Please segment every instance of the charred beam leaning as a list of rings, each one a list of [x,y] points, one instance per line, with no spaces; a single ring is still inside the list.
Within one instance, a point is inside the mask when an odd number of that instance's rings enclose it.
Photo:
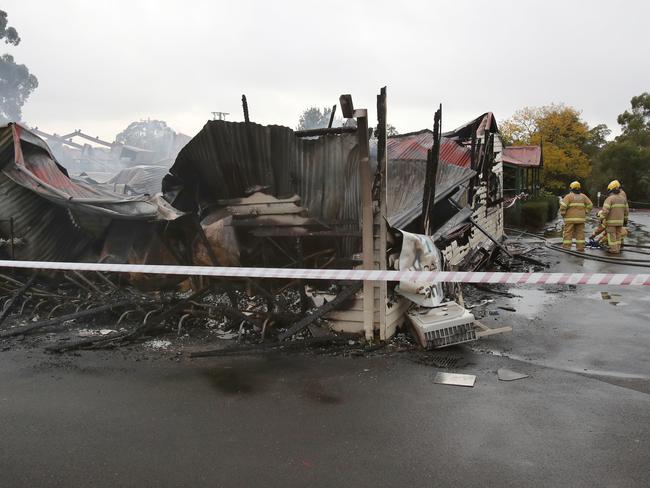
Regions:
[[[337,105],[333,105],[329,121],[328,126],[328,128],[332,128],[333,123],[337,107]]]
[[[358,128],[352,127],[341,127],[321,128],[316,129],[298,130],[293,133],[298,137],[310,137],[326,135],[337,135],[347,133],[356,133]]]
[[[338,307],[355,295],[356,292],[361,289],[363,283],[355,283],[342,291],[331,301],[324,304],[313,313],[304,317],[283,333],[279,335],[279,342],[287,339],[304,329],[312,323]]]

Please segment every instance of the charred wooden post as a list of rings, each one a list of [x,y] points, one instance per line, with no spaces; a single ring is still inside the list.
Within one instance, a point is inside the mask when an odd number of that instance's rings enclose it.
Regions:
[[[358,109],[353,112],[357,120],[357,132],[359,152],[359,174],[362,211],[362,247],[363,269],[370,270],[374,269],[374,220],[372,200],[372,180],[370,164],[368,129],[368,118],[366,109]],[[364,327],[366,339],[370,341],[374,336],[374,283],[370,281],[364,281],[363,286],[364,308]]]
[[[436,178],[438,166],[441,138],[441,126],[442,106],[440,105],[434,116],[433,137],[433,147],[428,151],[423,194],[422,213],[422,224],[424,235],[432,235],[434,228],[434,214]]]
[[[333,123],[337,107],[337,105],[333,105],[331,112],[329,121],[328,126],[328,128],[332,128]]]
[[[249,114],[249,110],[246,96],[244,93],[242,96],[242,104],[245,122],[248,123],[250,122]]]
[[[377,173],[375,179],[376,188],[373,188],[373,198],[378,204],[379,211],[377,223],[375,220],[375,227],[379,226],[379,233],[376,239],[378,243],[377,247],[379,251],[378,260],[378,268],[384,271],[387,267],[387,219],[388,215],[387,208],[387,176],[388,170],[387,153],[387,87],[382,87],[377,98],[377,114],[378,118],[377,133]],[[388,286],[386,281],[378,282],[375,292],[379,299],[379,332],[380,340],[388,339],[387,324],[387,316]]]

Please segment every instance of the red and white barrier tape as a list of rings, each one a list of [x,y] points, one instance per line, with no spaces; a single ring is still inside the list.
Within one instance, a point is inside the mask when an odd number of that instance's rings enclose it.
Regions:
[[[318,280],[390,281],[446,282],[496,284],[549,284],[650,286],[650,274],[561,273],[515,273],[493,272],[462,272],[355,270],[311,269],[229,267],[146,265],[94,263],[80,263],[0,260],[0,268],[13,268],[110,272],[223,277],[276,278]]]

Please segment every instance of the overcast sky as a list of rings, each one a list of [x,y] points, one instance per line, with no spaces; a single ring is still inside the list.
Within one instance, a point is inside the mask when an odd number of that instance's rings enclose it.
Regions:
[[[436,105],[443,103],[443,130],[449,130],[488,110],[502,121],[520,107],[562,102],[580,109],[589,124],[605,123],[616,130],[616,116],[628,107],[631,96],[650,90],[649,1],[459,1],[274,1],[131,0],[99,1],[65,0],[3,0],[2,6],[24,41],[17,47],[2,45],[38,77],[40,85],[24,107],[24,118],[29,124],[50,132],[63,133],[79,128],[110,140],[131,121],[147,117],[166,120],[175,130],[194,135],[215,110],[230,112],[229,120],[242,120],[241,94],[247,94],[252,121],[266,124],[275,123],[294,127],[303,108],[313,105],[331,107],[342,93],[351,93],[356,107],[368,107],[375,121],[375,96],[381,86],[388,85],[389,121],[402,133],[431,126]]]

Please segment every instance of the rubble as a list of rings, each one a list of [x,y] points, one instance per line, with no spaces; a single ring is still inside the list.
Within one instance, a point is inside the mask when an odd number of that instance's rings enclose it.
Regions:
[[[535,264],[528,251],[503,244],[502,146],[494,114],[485,113],[458,129],[442,134],[441,110],[435,113],[433,129],[388,138],[386,131],[386,88],[377,96],[378,122],[376,130],[369,130],[367,110],[354,108],[351,95],[340,96],[341,109],[348,122],[344,127],[295,132],[287,127],[259,125],[246,118],[243,123],[212,120],[184,146],[155,193],[161,167],[133,166],[112,179],[87,173],[82,180],[72,180],[37,133],[14,123],[0,128],[4,159],[0,163],[0,234],[10,240],[16,259],[104,261],[114,263],[226,266],[392,269],[405,270],[475,270],[501,252],[500,264],[508,267],[516,256]],[[57,290],[38,301],[41,284],[7,282],[15,296],[3,310],[0,320],[20,308],[0,337],[12,337],[72,326],[83,321],[83,331],[112,330],[106,334],[84,333],[48,346],[51,352],[84,348],[115,347],[155,335],[174,332],[179,339],[199,326],[214,338],[239,343],[239,347],[286,348],[290,342],[333,343],[350,334],[362,335],[369,348],[377,341],[389,341],[408,320],[422,347],[441,347],[473,340],[491,333],[465,309],[461,286],[411,282],[387,283],[304,282],[245,278],[218,282],[203,278],[138,274],[111,276],[73,271],[47,277],[66,284],[65,291]],[[31,323],[17,324],[25,313],[35,317],[47,306],[50,314]],[[36,214],[44,214],[46,225],[27,219]],[[4,223],[5,217],[13,223],[10,232]]]

